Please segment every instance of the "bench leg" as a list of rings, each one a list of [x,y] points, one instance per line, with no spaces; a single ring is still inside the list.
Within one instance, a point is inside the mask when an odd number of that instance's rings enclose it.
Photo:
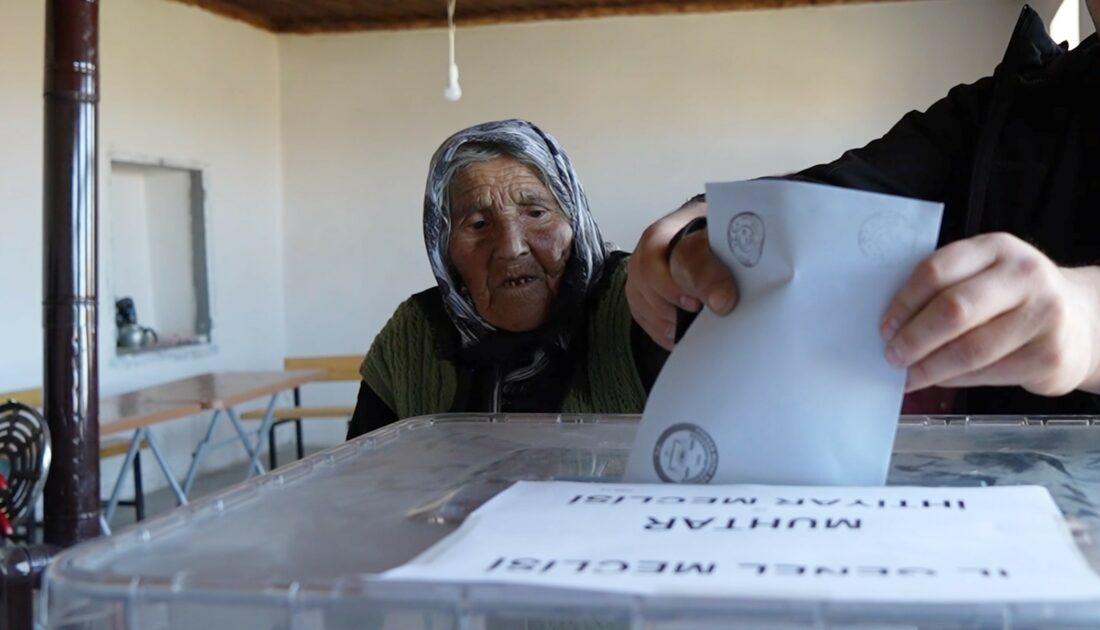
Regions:
[[[272,425],[268,434],[269,460],[269,470],[274,470],[277,466],[276,437],[276,428],[281,423],[275,422]]]
[[[145,508],[141,467],[140,450],[135,455],[132,466],[133,470],[134,494],[134,504],[136,520],[141,522],[145,517]]]
[[[296,442],[297,446],[297,458],[301,460],[304,456],[303,438],[302,427],[302,423],[301,419],[295,419]]]
[[[301,460],[304,456],[303,448],[302,427],[301,418],[295,419],[296,445],[297,459]],[[295,387],[293,391],[294,407],[300,407],[301,405],[300,387]]]
[[[274,470],[277,466],[276,428],[288,422],[293,422],[295,426],[296,446],[297,459],[302,459],[304,455],[302,420],[299,418],[295,419],[286,419],[274,421],[268,434],[269,448],[269,470]]]

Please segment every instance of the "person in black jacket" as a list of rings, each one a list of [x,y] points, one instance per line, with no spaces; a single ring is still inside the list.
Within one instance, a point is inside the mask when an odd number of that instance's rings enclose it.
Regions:
[[[939,249],[919,266],[888,307],[880,323],[888,362],[908,369],[908,393],[934,386],[950,388],[929,411],[965,413],[1100,413],[1100,249],[1100,45],[1095,34],[1070,52],[1050,39],[1038,14],[1025,6],[1002,60],[991,77],[957,87],[925,112],[910,112],[881,138],[834,161],[795,173],[787,178],[945,202]],[[671,348],[676,306],[697,311],[703,304],[724,315],[736,306],[736,288],[729,273],[711,253],[699,217],[705,216],[705,200],[697,197],[646,230],[631,260],[627,294],[634,317],[657,343]],[[1100,21],[1100,0],[1087,0],[1094,22]]]

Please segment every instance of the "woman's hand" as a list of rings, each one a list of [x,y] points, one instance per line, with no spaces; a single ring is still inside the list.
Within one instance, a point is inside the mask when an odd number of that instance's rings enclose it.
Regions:
[[[1100,392],[1100,267],[1060,268],[1031,245],[1007,233],[991,233],[955,242],[933,253],[919,265],[888,306],[879,331],[887,341],[886,358],[893,366],[908,368],[907,392],[931,386],[960,387],[991,385],[1018,385],[1038,395],[1057,396],[1078,389]]]
[[[673,346],[677,307],[693,312],[698,311],[704,303],[720,314],[728,313],[736,305],[737,294],[732,275],[710,250],[705,229],[685,236],[669,255],[668,246],[673,237],[693,219],[705,215],[706,202],[692,202],[659,220],[644,231],[629,261],[626,295],[633,317],[657,344],[670,350]]]

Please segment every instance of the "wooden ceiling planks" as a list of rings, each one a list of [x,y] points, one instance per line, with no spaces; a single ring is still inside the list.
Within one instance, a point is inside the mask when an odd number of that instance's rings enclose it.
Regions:
[[[281,33],[313,33],[370,30],[392,30],[441,27],[446,25],[446,0],[174,0],[249,23],[265,30]],[[650,15],[781,8],[876,2],[896,2],[905,0],[709,0],[705,1],[645,0],[457,0],[456,22],[461,26],[630,15]]]

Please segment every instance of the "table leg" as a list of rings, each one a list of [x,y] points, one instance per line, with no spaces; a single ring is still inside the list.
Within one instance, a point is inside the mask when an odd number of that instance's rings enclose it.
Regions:
[[[113,516],[117,508],[124,479],[127,472],[131,469],[132,463],[140,447],[141,441],[147,429],[142,427],[136,430],[126,452],[119,475],[115,483],[111,494],[103,513],[105,522],[109,522]]]
[[[157,441],[152,433],[147,431],[146,434],[146,440],[165,477],[177,499],[179,505],[185,505],[188,503],[186,494],[170,469]]]
[[[262,445],[266,432],[270,430],[272,416],[277,394],[272,396],[262,422],[257,432],[257,437],[255,449],[251,443],[245,430],[233,408],[225,409],[231,420],[249,457],[250,463],[246,478],[251,478],[254,469],[258,475],[266,472],[259,460],[262,453]]]
[[[208,448],[222,410],[215,410],[208,425],[206,432],[203,438],[197,446],[193,454],[191,463],[188,470],[183,487],[183,491],[185,495],[189,495],[200,465]]]

